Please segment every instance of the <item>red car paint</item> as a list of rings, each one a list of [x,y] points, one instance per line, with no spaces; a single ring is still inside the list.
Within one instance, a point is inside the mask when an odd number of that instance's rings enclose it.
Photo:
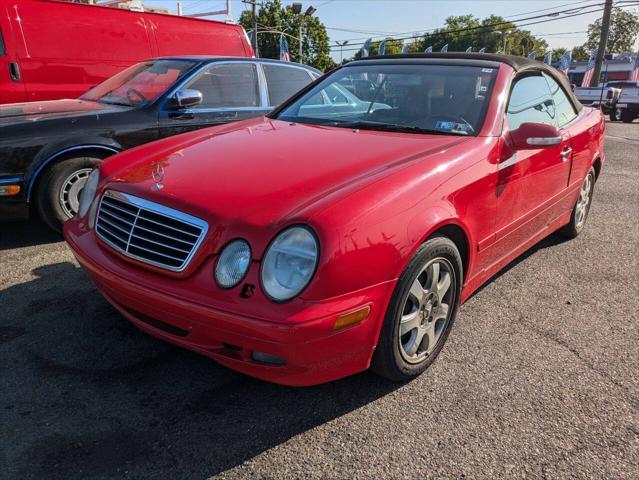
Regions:
[[[74,98],[134,63],[158,56],[210,55],[252,57],[254,53],[241,26],[220,22],[162,14],[144,13],[106,7],[48,0],[0,0],[0,104]]]
[[[169,138],[119,154],[103,164],[96,200],[108,188],[135,195],[199,217],[209,223],[209,233],[185,271],[172,273],[124,257],[98,240],[85,219],[75,218],[65,224],[65,238],[79,262],[108,300],[133,323],[152,335],[211,357],[230,368],[273,382],[292,385],[318,384],[368,369],[391,294],[400,275],[417,248],[434,233],[446,227],[460,233],[467,248],[461,301],[526,249],[569,221],[582,181],[593,164],[599,172],[603,161],[603,117],[598,110],[584,108],[561,133],[565,141],[553,148],[514,150],[504,113],[515,71],[507,64],[500,65],[485,120],[477,136],[430,135],[359,130],[285,122],[265,117]],[[301,295],[286,303],[273,303],[260,288],[259,264],[270,241],[286,226],[307,223],[318,235],[320,252],[316,274]],[[213,275],[216,259],[223,246],[237,237],[249,240],[254,256],[246,278],[236,287],[226,290],[217,287]],[[366,321],[340,331],[332,330],[337,317],[368,305],[372,311]],[[265,352],[286,359],[286,366],[267,365],[250,360],[251,351]],[[163,189],[154,189],[153,167],[159,162],[164,168]],[[153,325],[153,318],[189,333],[179,337]],[[573,157],[565,162],[559,154],[566,145],[572,145]],[[246,299],[242,292],[245,284],[254,285],[254,293]]]

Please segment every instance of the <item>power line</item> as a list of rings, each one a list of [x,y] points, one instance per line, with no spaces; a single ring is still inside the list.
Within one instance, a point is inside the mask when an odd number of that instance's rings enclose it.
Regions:
[[[575,13],[556,18],[552,18],[516,25],[516,22],[538,19],[550,16],[554,17],[567,11],[554,12],[549,14],[526,18],[515,21],[507,22],[502,22],[454,30],[446,30],[438,32],[433,31],[437,29],[430,30],[431,33],[426,33],[392,39],[398,41],[422,39],[422,38],[437,37],[458,33],[466,33],[459,36],[462,38],[473,35],[476,30],[483,30],[483,33],[491,33],[497,31],[500,27],[513,25],[514,23],[516,28],[552,22],[574,17],[581,16],[602,11],[603,7],[585,12]],[[625,8],[639,5],[639,1],[635,1],[626,5],[616,6],[613,8]],[[350,44],[356,47],[366,44],[365,42]],[[360,48],[352,48],[344,51],[356,51]],[[336,48],[334,45],[329,48]]]

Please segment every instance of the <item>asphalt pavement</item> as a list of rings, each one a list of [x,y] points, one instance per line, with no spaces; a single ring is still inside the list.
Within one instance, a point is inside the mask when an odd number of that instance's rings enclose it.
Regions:
[[[424,375],[406,385],[394,385],[367,373],[317,387],[299,389],[272,385],[226,370],[210,360],[150,338],[128,323],[98,294],[59,237],[38,221],[0,224],[0,477],[4,479],[104,479],[307,478],[511,478],[516,477],[637,478],[639,474],[639,124],[607,124],[607,163],[595,189],[594,201],[585,233],[571,242],[553,234],[492,279],[462,307],[450,339],[436,362]]]

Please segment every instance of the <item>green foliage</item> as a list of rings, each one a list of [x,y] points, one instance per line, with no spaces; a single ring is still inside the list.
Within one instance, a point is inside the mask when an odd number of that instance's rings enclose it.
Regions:
[[[611,15],[611,19],[610,30],[606,49],[607,53],[614,53],[629,52],[634,50],[634,43],[639,33],[639,15],[631,11],[614,8]],[[597,20],[588,26],[588,39],[584,45],[585,49],[588,51],[596,50],[599,46],[602,23],[602,19],[598,18]]]
[[[464,51],[470,46],[475,52],[485,47],[487,52],[493,52],[504,51],[504,43],[506,53],[515,55],[526,56],[534,50],[539,58],[548,50],[548,44],[543,40],[532,35],[530,31],[518,29],[514,23],[506,21],[503,17],[492,15],[480,20],[472,15],[463,15],[447,17],[445,27],[436,30],[432,33],[415,42],[415,51],[422,51],[429,46],[433,46],[433,51],[438,53],[444,45],[449,44],[448,51]]]
[[[590,55],[591,52],[587,50],[584,46],[577,46],[572,49],[572,59],[576,61],[586,61],[589,59]]]
[[[317,17],[293,13],[291,6],[283,7],[281,0],[267,0],[257,13],[258,31],[258,42],[259,56],[263,58],[270,58],[279,59],[280,49],[279,50],[280,32],[284,32],[287,37],[291,59],[300,63],[299,52],[299,28],[303,21],[303,63],[310,65],[321,70],[331,67],[333,62],[330,56],[329,39],[325,27]],[[253,28],[253,18],[251,10],[246,10],[241,14],[239,22],[248,32]]]
[[[560,60],[567,50],[566,48],[556,48],[552,50],[552,62],[555,62]]]

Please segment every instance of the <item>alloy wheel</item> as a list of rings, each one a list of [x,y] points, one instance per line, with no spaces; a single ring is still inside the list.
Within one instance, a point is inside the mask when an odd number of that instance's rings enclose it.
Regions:
[[[588,173],[582,185],[576,207],[575,214],[575,225],[577,229],[581,228],[585,222],[590,206],[592,194],[592,175]]]
[[[76,171],[70,174],[63,182],[59,192],[59,201],[62,209],[69,218],[74,216],[78,212],[80,195],[86,183],[88,177],[92,170],[89,168],[85,168]]]
[[[398,338],[400,352],[405,361],[415,364],[422,361],[435,350],[450,320],[453,305],[455,301],[456,283],[455,273],[451,263],[446,258],[436,258],[429,261],[422,269],[413,282],[405,300],[400,321]]]

